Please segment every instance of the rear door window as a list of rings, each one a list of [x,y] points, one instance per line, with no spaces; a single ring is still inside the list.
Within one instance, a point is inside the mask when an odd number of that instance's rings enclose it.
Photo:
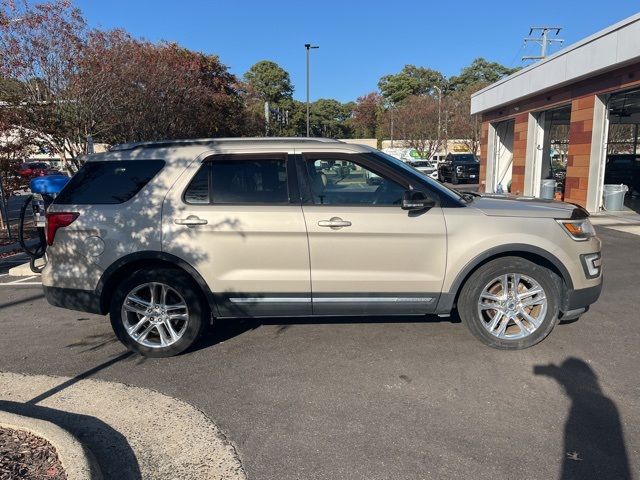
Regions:
[[[56,198],[54,204],[118,204],[126,202],[137,194],[164,166],[164,160],[129,160],[127,161],[101,161],[85,163],[64,188]]]
[[[211,166],[212,170],[211,179],[211,201],[215,204],[228,204],[232,203],[247,204],[283,204],[289,202],[288,185],[286,163],[284,159],[268,159],[264,158],[256,159],[224,159],[212,161]]]

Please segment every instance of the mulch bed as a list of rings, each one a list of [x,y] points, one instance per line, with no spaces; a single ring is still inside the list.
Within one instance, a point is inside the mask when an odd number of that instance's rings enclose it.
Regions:
[[[35,480],[45,479],[50,480],[67,480],[67,476],[60,462],[54,447],[48,441],[29,432],[0,427],[0,480],[26,479]]]
[[[0,254],[0,259],[3,259],[17,254],[22,252],[22,250],[21,249],[17,249],[9,252],[1,253]]]

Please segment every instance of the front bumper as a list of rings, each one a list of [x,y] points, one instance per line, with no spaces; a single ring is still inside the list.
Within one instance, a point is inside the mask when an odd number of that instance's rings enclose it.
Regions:
[[[601,293],[602,287],[602,281],[595,286],[579,289],[571,289],[566,292],[565,303],[563,307],[563,311],[571,311],[586,308],[597,301]]]
[[[63,308],[97,314],[105,314],[101,311],[100,298],[94,291],[81,290],[70,288],[66,288],[43,286],[45,296],[47,300],[51,305]]]
[[[462,179],[478,179],[479,177],[479,173],[477,172],[467,172],[463,171],[463,172],[456,173],[457,178]]]

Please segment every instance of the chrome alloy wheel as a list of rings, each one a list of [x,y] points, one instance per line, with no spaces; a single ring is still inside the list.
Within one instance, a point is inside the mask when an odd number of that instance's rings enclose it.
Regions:
[[[547,298],[544,290],[538,282],[527,276],[515,273],[508,273],[493,279],[483,288],[478,301],[478,313],[485,329],[492,335],[500,339],[515,340],[529,336],[538,329],[544,320],[547,312]]]
[[[185,334],[189,321],[189,313],[187,305],[183,297],[175,290],[166,284],[153,282],[144,284],[136,287],[127,294],[121,309],[122,322],[127,333],[136,342],[146,347],[153,348],[161,348],[173,345]]]

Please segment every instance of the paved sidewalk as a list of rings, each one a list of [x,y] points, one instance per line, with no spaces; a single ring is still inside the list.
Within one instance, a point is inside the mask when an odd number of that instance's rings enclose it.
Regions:
[[[640,215],[631,211],[622,211],[620,212],[610,212],[595,214],[590,217],[593,224],[599,226],[619,231],[636,235],[640,235]]]
[[[119,383],[88,379],[7,373],[0,372],[0,410],[49,421],[67,430],[87,446],[95,456],[105,479],[133,480],[142,479],[209,479],[242,480],[245,475],[235,450],[218,429],[204,414],[187,403],[148,389],[129,386]],[[120,357],[131,356],[127,352]],[[119,361],[118,356],[110,362]]]

